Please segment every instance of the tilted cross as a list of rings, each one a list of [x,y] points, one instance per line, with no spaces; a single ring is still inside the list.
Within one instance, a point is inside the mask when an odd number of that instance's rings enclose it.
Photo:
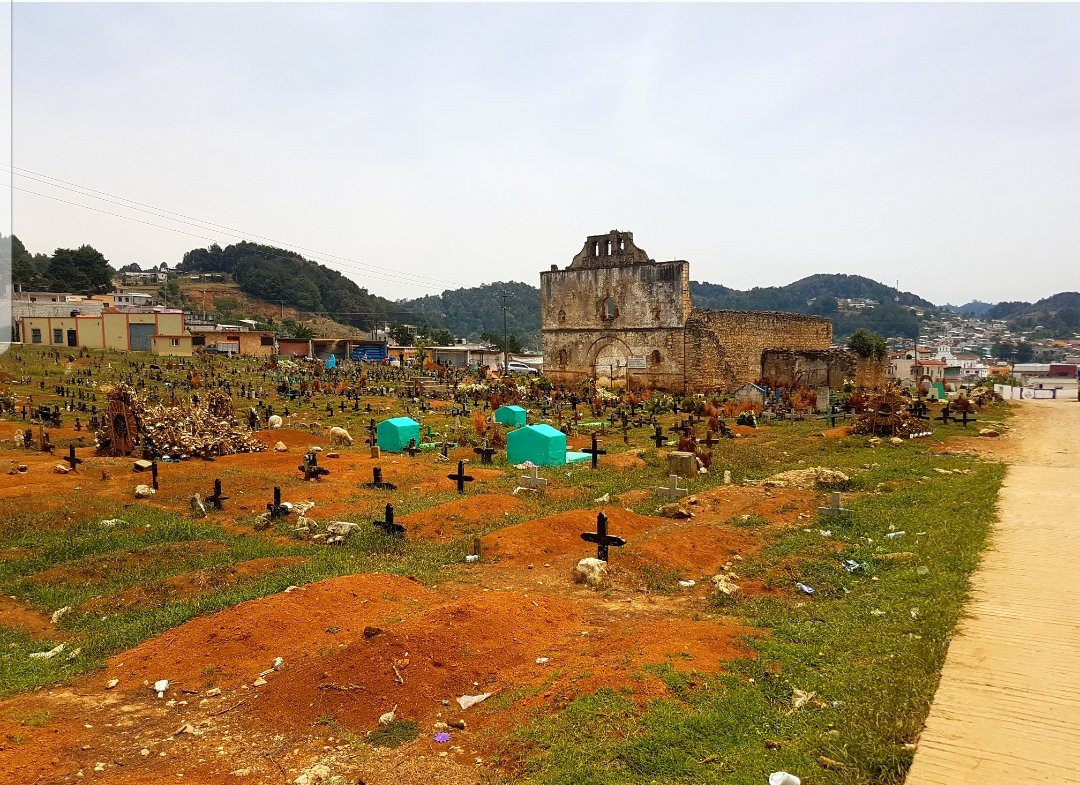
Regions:
[[[378,521],[373,521],[372,525],[382,530],[387,534],[395,536],[404,536],[405,532],[405,527],[394,522],[394,509],[392,504],[387,504],[385,508],[385,516],[384,520]]]
[[[319,466],[317,462],[317,456],[314,451],[310,451],[304,455],[303,463],[297,469],[303,474],[306,481],[314,480],[318,481],[321,477],[330,473],[328,469]]]
[[[464,493],[465,483],[474,481],[473,477],[465,474],[465,460],[459,460],[457,470],[457,472],[447,475],[448,479],[456,482],[457,488],[457,492],[460,494]]]
[[[585,532],[580,535],[583,540],[597,545],[597,558],[606,562],[609,554],[608,552],[609,546],[622,546],[627,543],[623,538],[616,536],[607,534],[607,517],[604,512],[599,512],[597,516],[596,532]]]
[[[665,445],[666,441],[660,425],[656,425],[654,433],[652,437],[656,447],[658,449]]]
[[[407,446],[403,448],[403,452],[407,453],[411,458],[415,458],[416,454],[419,452],[419,448],[417,447],[415,438],[410,440]]]
[[[679,475],[671,474],[668,479],[668,485],[657,488],[657,492],[661,495],[673,501],[685,496],[689,493],[688,489],[678,487]]]

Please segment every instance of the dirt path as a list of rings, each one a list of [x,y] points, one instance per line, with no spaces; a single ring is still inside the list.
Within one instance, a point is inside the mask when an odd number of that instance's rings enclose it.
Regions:
[[[1080,783],[1080,602],[1076,570],[1080,560],[1080,403],[1042,401],[1022,403],[1016,417],[1015,445],[1007,457],[1010,464],[999,500],[999,519],[989,549],[972,581],[973,598],[949,648],[940,684],[907,781],[908,785]]]

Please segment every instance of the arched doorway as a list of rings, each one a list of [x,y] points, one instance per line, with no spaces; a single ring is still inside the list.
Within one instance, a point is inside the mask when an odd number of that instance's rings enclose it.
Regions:
[[[628,359],[631,355],[629,348],[620,340],[607,338],[600,341],[594,345],[592,353],[592,363],[593,375],[598,386],[614,389],[624,388],[626,384],[626,378]]]

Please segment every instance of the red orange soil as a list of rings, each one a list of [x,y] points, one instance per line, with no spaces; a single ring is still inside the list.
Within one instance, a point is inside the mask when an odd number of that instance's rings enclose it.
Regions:
[[[34,638],[46,638],[62,640],[68,636],[53,625],[50,616],[9,597],[0,595],[0,625],[21,628]]]
[[[481,496],[467,496],[402,517],[398,521],[406,526],[411,536],[418,536],[428,539],[451,539],[505,523],[505,517],[525,512],[531,506],[520,498],[504,494],[486,494]]]

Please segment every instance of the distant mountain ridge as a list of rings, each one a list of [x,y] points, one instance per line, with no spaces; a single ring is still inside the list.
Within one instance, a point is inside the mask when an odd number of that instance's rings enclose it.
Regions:
[[[339,272],[290,251],[244,241],[224,248],[195,249],[185,254],[179,269],[190,272],[222,272],[231,274],[244,293],[271,303],[281,302],[305,312],[322,314],[364,330],[381,323],[401,323],[448,329],[456,336],[476,340],[484,333],[502,334],[505,303],[506,332],[517,336],[525,347],[540,347],[540,307],[538,287],[518,281],[496,282],[396,302],[377,296]],[[842,339],[860,327],[888,336],[916,336],[920,321],[913,308],[927,315],[946,310],[1004,320],[1017,329],[1045,328],[1047,334],[1064,337],[1080,332],[1080,292],[1061,292],[1033,303],[1013,302],[992,305],[975,300],[963,306],[938,306],[912,293],[899,290],[863,276],[825,273],[808,276],[787,285],[739,290],[715,283],[691,281],[691,298],[695,307],[712,309],[785,311],[826,316],[833,321],[835,338]]]

